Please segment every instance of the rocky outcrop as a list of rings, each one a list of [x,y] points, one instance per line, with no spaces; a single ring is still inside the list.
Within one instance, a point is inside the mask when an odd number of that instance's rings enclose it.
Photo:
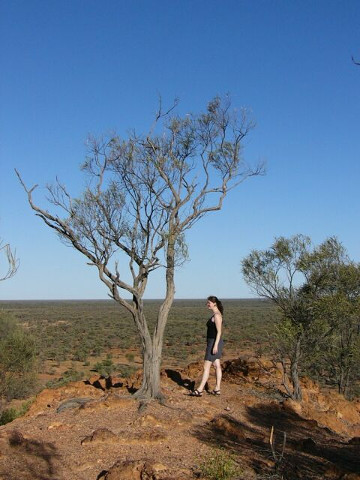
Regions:
[[[26,415],[31,417],[35,415],[45,414],[55,408],[58,408],[61,403],[69,399],[84,398],[88,400],[100,398],[105,394],[102,391],[85,382],[72,382],[65,386],[54,389],[45,389],[40,393],[37,396]]]
[[[224,363],[224,380],[220,396],[204,394],[199,398],[189,396],[189,389],[202,373],[202,362],[193,363],[183,370],[166,369],[162,370],[162,384],[166,399],[166,406],[150,401],[144,411],[139,411],[139,404],[130,394],[125,384],[118,380],[105,381],[100,377],[93,377],[87,382],[76,382],[54,390],[45,390],[38,395],[27,415],[0,428],[0,480],[85,480],[94,479],[117,480],[187,480],[199,476],[199,462],[216,457],[219,451],[234,455],[243,473],[243,480],[255,479],[259,476],[274,475],[276,463],[272,456],[268,437],[273,426],[278,449],[286,432],[285,465],[295,465],[291,472],[292,480],[307,478],[314,480],[359,480],[356,476],[360,470],[359,446],[360,432],[360,402],[348,402],[340,395],[322,390],[312,381],[303,378],[304,400],[300,403],[284,398],[273,385],[279,385],[279,378],[270,375],[272,366],[251,358],[243,357]],[[129,380],[129,385],[136,385],[140,377],[136,375]]]

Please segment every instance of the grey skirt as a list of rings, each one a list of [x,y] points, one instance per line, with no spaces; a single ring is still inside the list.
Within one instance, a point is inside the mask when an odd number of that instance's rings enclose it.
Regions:
[[[216,360],[221,358],[224,343],[222,337],[220,340],[218,346],[218,352],[214,355],[212,352],[214,346],[215,340],[216,339],[210,338],[208,339],[207,340],[207,344],[205,356],[204,360],[207,360],[212,362]]]

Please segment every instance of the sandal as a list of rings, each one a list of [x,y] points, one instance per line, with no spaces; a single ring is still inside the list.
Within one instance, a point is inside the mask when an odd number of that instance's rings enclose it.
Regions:
[[[200,390],[196,389],[190,393],[190,396],[198,397],[202,397],[203,393],[203,391],[198,391]]]
[[[221,391],[219,390],[213,390],[211,393],[216,396],[220,396],[221,395]]]

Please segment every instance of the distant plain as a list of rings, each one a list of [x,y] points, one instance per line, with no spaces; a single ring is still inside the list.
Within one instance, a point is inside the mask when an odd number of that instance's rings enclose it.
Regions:
[[[0,301],[0,311],[14,317],[36,340],[39,363],[39,377],[42,385],[55,386],[57,381],[65,376],[70,380],[79,380],[93,375],[99,362],[107,362],[111,364],[111,373],[115,375],[126,376],[141,368],[141,352],[140,343],[135,326],[129,313],[112,300],[58,300],[48,301]],[[224,318],[225,359],[240,356],[246,352],[262,352],[268,342],[267,335],[271,330],[277,315],[275,308],[268,302],[258,299],[227,299],[223,301],[225,307]],[[174,367],[181,368],[194,361],[203,360],[206,331],[206,322],[210,315],[206,307],[204,299],[194,300],[175,300],[170,313],[165,334],[163,353],[163,367]],[[147,300],[144,305],[150,328],[154,327],[160,300]]]

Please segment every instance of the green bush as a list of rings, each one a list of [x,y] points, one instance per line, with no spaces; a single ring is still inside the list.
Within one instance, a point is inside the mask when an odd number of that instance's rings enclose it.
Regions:
[[[77,361],[84,362],[86,361],[88,356],[89,356],[90,351],[88,347],[84,346],[79,346],[75,351],[73,355],[73,360]]]
[[[7,401],[14,399],[24,399],[30,396],[39,390],[38,378],[37,380],[36,372],[27,372],[27,373],[15,375],[6,375],[5,379],[1,382],[0,389],[2,390],[3,396]]]
[[[35,340],[29,333],[16,324],[14,319],[1,313],[0,316],[0,397],[10,400],[14,398],[24,398],[33,392],[36,385],[36,368],[37,364]]]
[[[3,411],[0,416],[0,425],[4,425],[11,422],[17,418],[18,418],[24,415],[28,410],[33,400],[29,400],[21,405],[20,409],[11,408],[3,410]]]
[[[106,358],[101,362],[97,362],[94,366],[94,368],[101,376],[106,377],[110,376],[113,372],[115,368],[115,367],[111,358]]]
[[[214,449],[210,456],[204,457],[201,462],[199,468],[200,468],[201,476],[206,478],[210,480],[231,480],[235,478],[238,478],[241,473],[240,467],[235,461],[231,454],[222,449],[215,450]]]
[[[1,413],[0,420],[0,425],[4,425],[11,422],[16,418],[18,417],[17,410],[14,408],[8,408],[10,409],[6,409]]]
[[[65,385],[71,382],[74,382],[82,380],[84,374],[80,371],[75,370],[74,368],[70,368],[69,370],[65,371],[62,377],[58,379],[48,381],[46,385],[47,388],[57,388]]]
[[[130,352],[125,355],[126,359],[130,362],[133,362],[135,358],[135,354],[131,352]]]
[[[128,378],[131,376],[136,372],[137,368],[136,366],[126,365],[121,365],[118,370],[118,371],[121,377]]]

